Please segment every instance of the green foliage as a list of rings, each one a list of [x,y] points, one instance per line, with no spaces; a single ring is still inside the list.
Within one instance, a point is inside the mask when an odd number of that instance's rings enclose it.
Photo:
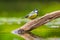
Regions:
[[[29,14],[28,13],[36,8],[39,10],[39,16],[37,17],[40,17],[47,13],[58,10],[60,10],[60,3],[56,1],[49,1],[51,2],[45,1],[46,2],[42,1],[44,2],[40,1],[41,2],[35,1],[30,1],[32,2],[28,1],[30,2],[23,1],[25,2],[16,1],[18,2],[14,1],[16,2],[11,1],[13,2],[9,1],[11,2],[4,1],[6,2],[0,2],[0,17],[3,18],[1,17],[9,18],[16,17],[16,18],[20,18],[24,19],[25,15]],[[58,20],[54,20],[49,23],[46,24],[32,31],[31,32],[36,35],[47,38],[50,37],[60,37],[60,28],[60,24],[57,23],[60,22],[59,20],[60,20],[59,18]],[[3,40],[24,40],[24,39],[18,36],[11,33],[11,31],[18,28],[22,26],[26,23],[26,20],[25,21],[21,21],[21,24],[18,24],[14,22],[13,24],[7,24],[7,23],[0,25],[0,39]],[[59,27],[56,28],[55,26],[59,26]],[[30,20],[27,21],[28,23],[29,21]],[[17,19],[17,20],[18,20],[19,19]],[[57,24],[54,24],[55,23]],[[50,24],[51,24],[51,25],[50,26]],[[52,28],[52,26],[53,26],[53,27]]]

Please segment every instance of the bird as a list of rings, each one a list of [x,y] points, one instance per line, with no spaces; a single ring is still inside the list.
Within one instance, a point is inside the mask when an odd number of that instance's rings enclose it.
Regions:
[[[24,17],[30,19],[35,19],[38,15],[38,11],[39,10],[35,9],[34,10],[29,13],[29,14]]]

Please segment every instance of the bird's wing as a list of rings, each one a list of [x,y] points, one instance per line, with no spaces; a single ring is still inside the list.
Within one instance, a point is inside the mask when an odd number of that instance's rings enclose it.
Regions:
[[[27,18],[33,15],[34,13],[34,11],[31,12],[27,15],[24,17]]]
[[[34,14],[34,11],[33,11],[28,14]]]

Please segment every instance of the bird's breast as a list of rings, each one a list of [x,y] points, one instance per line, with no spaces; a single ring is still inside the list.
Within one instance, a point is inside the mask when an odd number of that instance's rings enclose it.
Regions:
[[[37,13],[33,14],[30,16],[28,17],[31,19],[33,19],[37,17],[37,14],[35,14]]]

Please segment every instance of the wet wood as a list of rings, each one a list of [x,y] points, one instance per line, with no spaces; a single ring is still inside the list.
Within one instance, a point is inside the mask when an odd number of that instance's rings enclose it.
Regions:
[[[21,30],[22,33],[22,29],[24,31],[30,31],[41,26],[42,25],[52,20],[60,17],[60,9],[59,11],[55,11],[50,13],[48,13],[45,15],[39,18],[32,20],[29,22],[28,22],[20,28],[18,29]]]

